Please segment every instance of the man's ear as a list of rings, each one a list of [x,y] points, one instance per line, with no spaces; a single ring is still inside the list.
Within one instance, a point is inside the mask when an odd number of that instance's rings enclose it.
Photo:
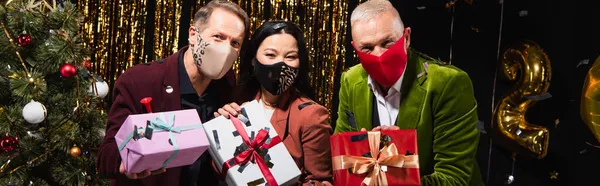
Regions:
[[[193,26],[191,26],[188,31],[188,43],[192,46],[198,43],[195,42],[197,42],[195,38],[196,38],[196,33],[197,35],[196,30],[197,28]]]
[[[406,27],[404,31],[404,35],[406,43],[405,46],[405,50],[407,50],[410,45],[411,37],[410,38],[411,34],[411,29],[410,27]]]

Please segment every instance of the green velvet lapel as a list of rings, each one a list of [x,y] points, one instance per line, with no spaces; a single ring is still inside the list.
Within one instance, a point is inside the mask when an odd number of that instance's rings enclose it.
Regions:
[[[421,87],[427,78],[427,73],[424,65],[425,59],[420,57],[418,54],[411,49],[409,49],[409,59],[402,84],[400,105],[397,120],[398,126],[402,129],[416,129],[423,109],[424,104],[423,102],[427,93],[425,88]],[[433,63],[435,61],[428,61],[429,63]]]
[[[357,125],[357,130],[364,128],[368,130],[372,130],[372,111],[373,109],[372,104],[373,94],[370,89],[368,85],[368,74],[363,69],[360,80],[355,84],[353,89],[354,91],[354,95],[358,95],[355,97],[353,97],[353,102],[358,104],[355,104],[354,112],[355,118]]]

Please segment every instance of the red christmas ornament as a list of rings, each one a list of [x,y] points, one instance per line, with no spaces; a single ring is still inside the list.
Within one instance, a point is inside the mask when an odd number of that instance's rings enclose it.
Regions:
[[[0,139],[0,149],[5,152],[9,152],[14,150],[15,149],[17,145],[19,140],[18,137],[5,136]]]
[[[76,75],[77,71],[76,73],[77,70],[75,66],[71,64],[63,64],[60,68],[60,72],[62,76],[66,78],[70,78]]]
[[[91,61],[87,60],[85,60],[82,62],[82,66],[89,70],[90,69],[92,65]]]
[[[19,34],[17,41],[18,45],[23,47],[28,45],[31,44],[31,40],[32,42],[30,35],[26,34],[21,34],[20,36]]]

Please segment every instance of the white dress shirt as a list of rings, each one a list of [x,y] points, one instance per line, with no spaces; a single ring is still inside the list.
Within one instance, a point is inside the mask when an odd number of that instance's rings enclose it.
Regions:
[[[368,85],[375,96],[376,100],[372,100],[377,102],[377,106],[380,124],[380,126],[391,126],[395,125],[397,118],[399,110],[400,100],[400,94],[401,94],[400,90],[404,74],[403,74],[389,90],[386,96],[383,96],[382,90],[376,85],[374,81],[370,75],[368,77]]]

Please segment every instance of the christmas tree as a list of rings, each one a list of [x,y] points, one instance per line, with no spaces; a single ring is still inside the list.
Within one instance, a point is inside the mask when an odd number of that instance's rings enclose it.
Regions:
[[[100,77],[93,74],[91,70],[92,63],[87,58],[88,53],[79,34],[82,18],[74,4],[63,2],[32,0],[7,0],[0,3],[0,61],[0,185],[105,185],[105,180],[100,179],[96,172],[96,153],[103,136],[106,116],[104,110],[102,98],[108,93],[108,86]]]

